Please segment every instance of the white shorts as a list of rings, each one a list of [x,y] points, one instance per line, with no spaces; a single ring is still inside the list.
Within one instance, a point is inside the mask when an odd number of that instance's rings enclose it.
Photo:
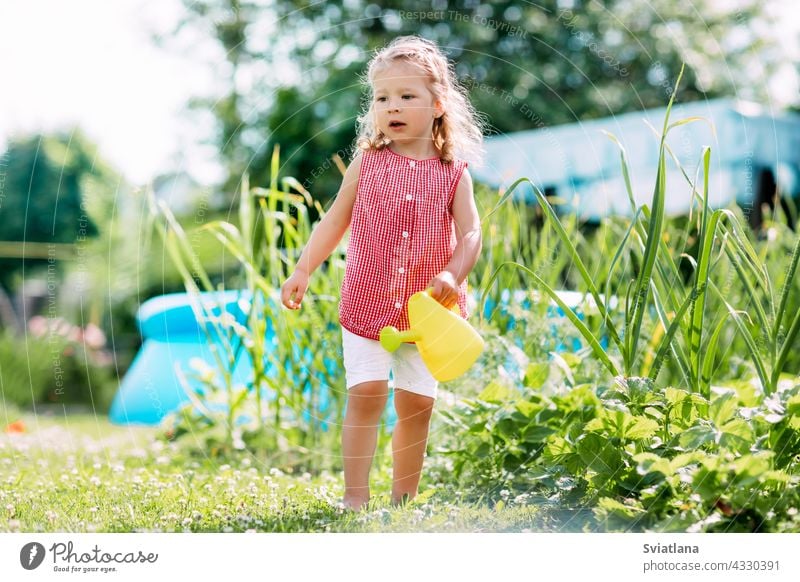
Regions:
[[[355,334],[342,327],[342,343],[347,389],[364,382],[389,380],[391,371],[395,388],[404,390],[433,398],[437,397],[438,382],[430,373],[424,363],[415,344],[402,343],[396,351],[391,353],[384,349],[379,341],[366,338]]]

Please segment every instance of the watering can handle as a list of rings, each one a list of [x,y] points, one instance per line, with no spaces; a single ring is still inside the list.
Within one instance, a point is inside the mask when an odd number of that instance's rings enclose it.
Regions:
[[[461,315],[461,311],[457,301],[450,309],[449,307],[450,310],[460,316]],[[424,290],[426,294],[432,297],[433,287],[429,287]]]

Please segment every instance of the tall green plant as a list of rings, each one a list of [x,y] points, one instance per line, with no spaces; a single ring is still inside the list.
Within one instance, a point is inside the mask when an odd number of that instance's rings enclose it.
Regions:
[[[550,221],[543,221],[537,216],[536,209],[523,201],[511,200],[499,207],[495,207],[495,193],[480,185],[476,191],[476,199],[480,213],[487,216],[482,220],[483,230],[483,245],[481,255],[471,275],[471,281],[481,282],[489,279],[500,262],[513,260],[527,266],[538,274],[553,288],[561,287],[562,277],[567,276],[570,266],[569,257],[557,252],[558,236]],[[502,304],[505,290],[525,288],[525,274],[508,270],[503,278],[484,295],[484,300],[495,306]],[[572,240],[581,240],[576,217],[565,217],[561,224]],[[501,329],[506,329],[510,323],[508,315],[504,315],[501,309],[492,312],[492,321]],[[532,302],[529,308],[534,313],[544,316],[547,310],[547,302]],[[494,220],[487,220],[491,214]]]
[[[340,383],[342,371],[331,356],[339,347],[335,297],[344,262],[337,256],[332,257],[325,276],[316,277],[304,306],[303,318],[290,318],[280,304],[280,286],[311,230],[308,206],[316,203],[296,179],[284,178],[279,185],[279,149],[275,148],[272,160],[272,177],[268,188],[251,188],[245,176],[239,200],[238,225],[217,219],[200,228],[212,234],[241,266],[243,275],[242,295],[249,300],[245,324],[241,326],[230,318],[219,318],[204,314],[203,319],[212,324],[215,337],[223,337],[222,354],[215,354],[221,392],[226,406],[226,417],[205,418],[207,426],[223,423],[226,428],[226,439],[232,444],[238,439],[237,416],[245,410],[253,409],[253,418],[243,436],[245,443],[294,457],[299,453],[304,461],[317,467],[331,465],[331,455],[324,454],[339,437],[338,421],[344,408],[345,392],[336,388]],[[188,236],[165,205],[153,209],[165,222],[165,242],[190,294],[197,295],[200,291],[196,278],[206,293],[215,290],[192,250]],[[233,386],[232,371],[238,358],[245,354],[252,364],[252,381],[245,392]]]
[[[757,252],[737,216],[729,209],[708,210],[709,149],[705,148],[703,155],[704,182],[702,195],[696,191],[695,184],[678,165],[683,175],[702,204],[700,246],[695,273],[692,310],[689,324],[684,326],[684,332],[688,338],[691,386],[696,386],[707,396],[710,390],[711,374],[718,341],[728,316],[734,323],[765,392],[772,395],[777,389],[779,380],[800,332],[800,312],[791,312],[788,308],[791,292],[797,289],[796,273],[800,259],[800,236],[792,232],[791,237],[795,239],[788,264],[784,268],[780,294],[777,299],[774,290],[778,285],[769,269],[768,244],[761,255]],[[741,298],[744,304],[737,307],[709,276],[715,246],[719,246],[719,255],[724,254],[733,268],[744,292]],[[704,327],[704,309],[709,290],[724,307],[723,316],[716,325],[707,342],[702,342]],[[756,321],[748,314],[752,310]]]
[[[709,206],[709,182],[710,148],[703,148],[700,168],[703,172],[702,194],[696,190],[697,180],[690,179],[665,140],[672,129],[701,119],[689,118],[670,123],[670,113],[682,75],[682,69],[667,108],[661,133],[655,186],[650,206],[637,207],[634,200],[624,147],[613,135],[608,135],[619,147],[622,172],[633,216],[599,283],[589,271],[578,247],[541,191],[532,184],[536,199],[597,307],[611,346],[605,349],[594,332],[564,305],[551,284],[527,265],[519,261],[506,261],[495,270],[484,289],[484,300],[502,270],[511,267],[529,277],[559,305],[587,342],[601,363],[615,376],[647,376],[655,380],[666,361],[671,357],[689,388],[708,397],[719,340],[731,321],[742,338],[761,384],[768,394],[776,390],[778,380],[800,330],[800,314],[789,315],[787,304],[800,257],[800,241],[795,246],[785,276],[780,298],[774,299],[773,284],[764,260],[759,257],[735,214],[729,209],[712,210]],[[679,268],[665,239],[666,156],[671,155],[699,204],[697,257],[686,256],[693,268],[692,280],[686,289]],[[746,305],[738,307],[726,300],[712,276],[712,271],[719,266],[716,253],[725,255],[733,266],[746,294]],[[632,280],[617,276],[615,272],[626,255],[637,268]],[[642,341],[645,316],[652,314],[657,318],[648,343]],[[495,214],[520,184],[530,180],[522,177],[512,185],[489,216]],[[724,305],[724,314],[714,313],[707,309],[710,294]],[[613,296],[624,298],[621,322],[611,302]],[[753,307],[756,323],[743,311],[742,307]],[[688,240],[688,233],[683,233],[682,240]]]
[[[610,297],[602,297],[594,280],[555,212],[541,191],[527,178],[521,178],[514,183],[498,203],[498,207],[505,203],[519,184],[527,181],[532,186],[538,203],[553,226],[592,296],[605,324],[610,339],[622,356],[621,368],[607,349],[603,348],[599,340],[561,300],[553,288],[545,283],[542,278],[525,266],[516,262],[508,262],[501,264],[489,280],[485,289],[490,289],[501,269],[510,266],[526,272],[561,308],[589,344],[597,357],[614,376],[621,374],[628,376],[635,375],[635,367],[640,360],[639,341],[644,316],[647,311],[653,280],[653,272],[657,261],[664,220],[664,201],[666,189],[665,174],[665,139],[670,128],[669,117],[683,71],[682,69],[668,105],[659,150],[658,168],[650,214],[647,219],[647,232],[641,257],[641,267],[635,279],[625,292],[624,326],[619,330],[609,311]],[[671,336],[665,336],[664,341],[671,341]],[[629,238],[627,233],[623,243]],[[688,307],[688,300],[684,308]]]

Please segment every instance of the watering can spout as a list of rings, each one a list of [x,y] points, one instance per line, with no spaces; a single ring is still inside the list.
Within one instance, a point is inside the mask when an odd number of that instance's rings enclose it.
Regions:
[[[465,373],[477,359],[483,350],[484,342],[475,329],[471,326],[455,312],[444,307],[432,298],[428,290],[413,294],[408,302],[408,310],[410,326],[409,331],[399,331],[390,325],[380,331],[380,341],[382,346],[389,351],[395,351],[403,342],[415,342],[424,362],[431,373],[438,381],[449,381]]]
[[[420,339],[421,339],[419,334],[412,330],[404,331],[399,331],[395,326],[387,326],[381,330],[379,338],[382,346],[388,351],[393,352],[397,350],[402,343],[415,342]]]

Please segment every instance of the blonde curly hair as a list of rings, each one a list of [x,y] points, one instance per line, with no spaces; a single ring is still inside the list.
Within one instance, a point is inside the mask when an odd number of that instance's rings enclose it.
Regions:
[[[391,142],[376,126],[374,115],[374,81],[376,74],[397,61],[408,63],[419,68],[427,80],[429,88],[435,99],[443,104],[444,114],[434,120],[432,134],[433,143],[443,163],[451,163],[456,156],[476,165],[481,165],[484,156],[483,141],[483,120],[470,103],[466,90],[457,81],[454,69],[435,43],[417,36],[402,36],[396,38],[386,47],[377,51],[367,65],[367,74],[362,80],[370,90],[364,111],[357,119],[358,129],[356,141],[357,150],[381,150]]]

